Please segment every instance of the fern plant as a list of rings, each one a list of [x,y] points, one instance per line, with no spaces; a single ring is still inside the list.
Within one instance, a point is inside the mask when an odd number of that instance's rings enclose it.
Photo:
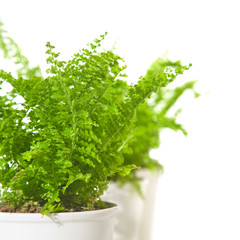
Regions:
[[[34,203],[41,208],[42,214],[48,214],[52,212],[76,210],[91,210],[105,205],[100,198],[107,186],[110,178],[117,174],[124,176],[129,174],[137,166],[124,162],[124,155],[131,150],[127,140],[132,133],[135,123],[136,111],[141,104],[155,92],[164,87],[190,67],[183,66],[180,61],[173,62],[153,76],[146,76],[139,79],[138,83],[129,85],[124,79],[126,75],[124,71],[126,67],[123,63],[123,59],[112,51],[100,51],[100,46],[106,35],[102,35],[77,53],[69,61],[59,61],[59,53],[54,52],[54,46],[47,42],[47,62],[49,66],[46,79],[42,76],[39,68],[31,68],[14,41],[7,37],[2,29],[0,35],[0,46],[6,57],[13,61],[18,67],[17,76],[0,69],[0,87],[6,82],[12,85],[12,90],[0,98],[0,183],[2,188],[0,201],[5,205],[9,205],[14,209],[23,207],[28,203]],[[20,104],[14,100],[20,96],[24,101]]]
[[[150,153],[152,149],[159,148],[160,144],[160,134],[162,130],[167,128],[176,131],[180,131],[187,136],[187,132],[181,124],[177,122],[177,117],[180,112],[180,108],[173,114],[169,116],[169,112],[173,107],[174,105],[185,92],[190,89],[198,98],[199,94],[193,89],[197,81],[190,81],[178,87],[174,88],[160,88],[136,110],[136,117],[135,126],[132,132],[129,146],[132,151],[124,154],[124,164],[134,164],[139,167],[126,176],[115,176],[115,181],[117,180],[120,185],[130,182],[139,193],[142,194],[139,183],[140,179],[136,176],[139,169],[144,168],[151,171],[162,170],[163,168],[159,161],[150,157]],[[164,57],[160,57],[148,69],[145,77],[153,77],[161,70],[163,71],[165,67],[170,65],[171,61]]]

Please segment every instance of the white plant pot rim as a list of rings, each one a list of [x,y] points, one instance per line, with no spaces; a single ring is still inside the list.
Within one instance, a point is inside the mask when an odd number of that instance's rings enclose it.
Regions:
[[[96,220],[101,220],[101,218],[104,218],[114,216],[118,210],[118,206],[114,204],[113,206],[104,209],[94,210],[75,212],[66,212],[54,213],[47,216],[40,213],[18,213],[0,212],[0,222],[17,222],[21,221],[22,223],[25,222],[40,222],[51,223],[57,216],[58,220],[60,220],[64,222],[71,222],[75,220],[76,221],[83,221],[95,219]]]

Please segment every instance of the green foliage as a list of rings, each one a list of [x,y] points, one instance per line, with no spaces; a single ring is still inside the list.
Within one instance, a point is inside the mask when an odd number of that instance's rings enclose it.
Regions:
[[[17,73],[20,75],[32,75],[30,74],[42,76],[41,75],[41,71],[39,67],[39,66],[32,68],[29,65],[29,60],[22,54],[21,50],[14,40],[8,36],[7,35],[7,31],[3,29],[3,24],[0,20],[0,48],[2,51],[4,59],[5,58],[12,61],[15,64],[17,68]]]
[[[24,57],[18,50],[16,54],[11,54],[11,50],[15,43],[5,41],[7,39],[0,31],[1,47],[6,57],[14,61],[20,62],[20,69],[16,78],[10,73],[0,70],[0,85],[5,82],[11,83],[13,89],[4,96],[0,96],[0,183],[3,189],[1,199],[5,203],[15,207],[21,207],[30,202],[38,203],[42,208],[43,214],[71,209],[79,210],[92,209],[102,204],[100,197],[106,188],[110,178],[118,174],[122,176],[129,174],[136,166],[125,162],[123,154],[130,152],[130,147],[128,143],[134,128],[136,111],[141,104],[154,93],[171,82],[188,67],[183,65],[179,62],[174,62],[154,75],[141,77],[137,84],[129,85],[124,80],[126,67],[123,63],[123,59],[111,51],[99,51],[100,46],[106,35],[102,35],[92,43],[78,52],[68,61],[58,61],[59,53],[54,52],[54,47],[50,43],[46,43],[49,67],[47,77],[43,78],[36,69],[31,69]],[[17,104],[14,99],[20,96],[24,99],[23,103]]]
[[[146,101],[136,110],[136,122],[131,137],[130,143],[129,145],[132,151],[128,153],[124,153],[124,160],[125,164],[134,164],[142,168],[147,168],[152,171],[164,168],[159,164],[159,160],[152,159],[150,156],[150,151],[155,148],[158,148],[160,144],[160,134],[163,129],[168,128],[177,131],[182,131],[183,135],[187,135],[187,132],[182,125],[177,122],[177,117],[180,111],[180,109],[170,116],[169,117],[169,112],[180,97],[184,94],[186,90],[192,90],[197,98],[199,94],[194,91],[194,86],[197,81],[191,81],[173,89],[169,88],[159,88],[157,92],[147,101]],[[167,58],[159,58],[150,66],[146,74],[146,77],[153,77],[166,68],[175,64]],[[130,175],[124,177],[118,176],[117,179],[121,185],[127,182],[131,182],[138,192],[141,193],[140,187],[138,183],[137,172],[139,169],[132,171]]]

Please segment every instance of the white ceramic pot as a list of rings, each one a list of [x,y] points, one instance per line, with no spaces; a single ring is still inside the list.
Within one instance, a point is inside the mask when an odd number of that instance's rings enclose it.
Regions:
[[[107,209],[83,212],[61,213],[49,216],[44,216],[37,213],[0,213],[0,239],[3,240],[74,240],[113,240],[113,230],[115,222],[115,218],[117,211],[117,207],[112,207]]]
[[[123,187],[119,187],[116,183],[111,183],[108,189],[105,193],[102,198],[105,201],[111,201],[116,203],[119,207],[119,212],[117,216],[117,223],[115,229],[114,240],[150,240],[151,236],[155,202],[158,181],[160,174],[161,176],[161,171],[157,171],[153,173],[146,169],[143,169],[138,172],[138,177],[142,178],[140,184],[144,198],[141,198],[137,192],[132,186],[131,184],[127,183]]]

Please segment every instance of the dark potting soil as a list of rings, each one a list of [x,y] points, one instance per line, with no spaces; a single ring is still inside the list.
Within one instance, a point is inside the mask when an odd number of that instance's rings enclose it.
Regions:
[[[28,205],[28,206],[21,209],[22,208],[13,208],[9,205],[0,206],[0,212],[15,213],[41,213],[41,207],[34,206],[32,205]],[[116,205],[111,203],[105,202],[104,206],[96,206],[94,210],[99,210],[109,208],[116,206]],[[65,208],[65,212],[80,212],[85,210],[66,209]]]
[[[0,212],[16,213],[40,213],[41,209],[40,207],[33,206],[29,206],[23,210],[24,209],[17,208],[13,208],[9,205],[6,205],[0,208]]]

